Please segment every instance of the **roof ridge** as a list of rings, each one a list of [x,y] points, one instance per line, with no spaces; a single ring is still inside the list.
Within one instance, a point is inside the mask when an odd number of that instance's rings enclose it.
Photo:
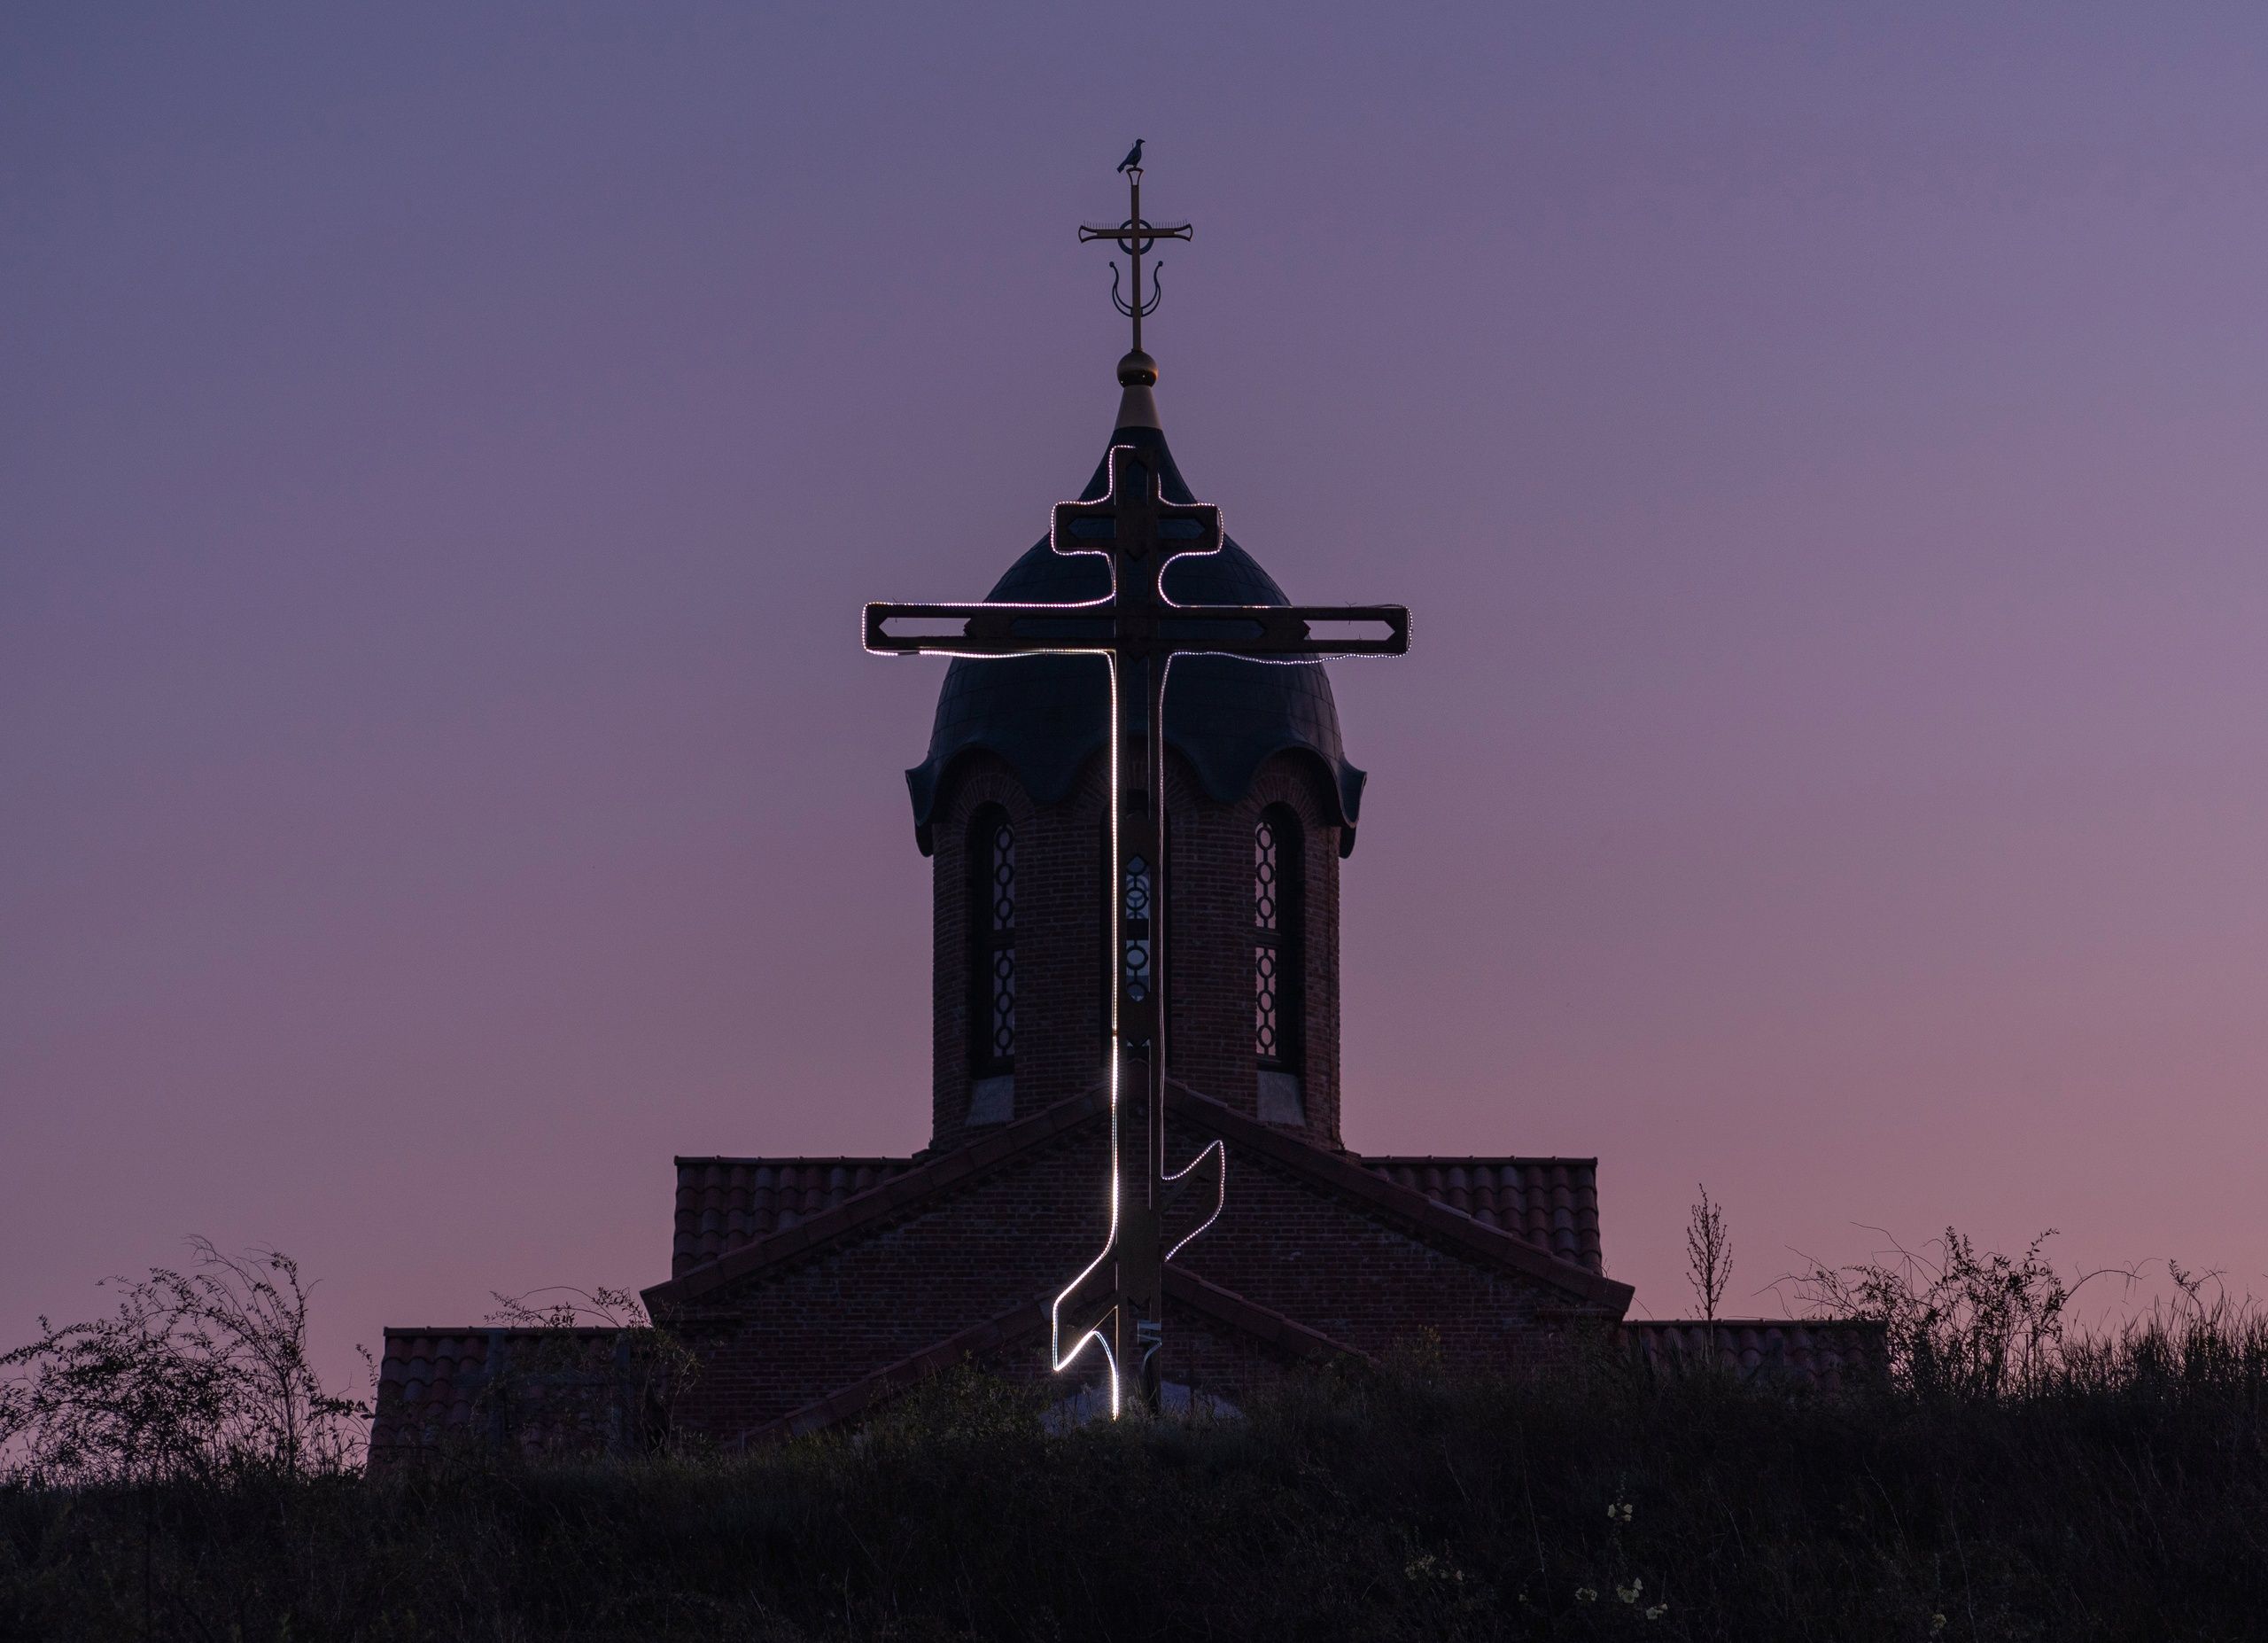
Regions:
[[[1043,1299],[1030,1298],[980,1322],[956,1332],[775,1419],[742,1431],[737,1439],[741,1445],[816,1430],[870,1406],[900,1386],[912,1383],[974,1351],[1001,1345],[1045,1325],[1049,1315]]]
[[[896,1164],[913,1165],[918,1155],[678,1155],[673,1157],[675,1166],[706,1164],[743,1164],[780,1165],[796,1164]]]
[[[1620,1283],[1379,1174],[1351,1156],[1330,1151],[1243,1115],[1177,1079],[1169,1078],[1169,1102],[1226,1140],[1405,1222],[1409,1226],[1452,1242],[1621,1316],[1635,1294],[1633,1286]]]
[[[641,1292],[649,1308],[694,1298],[736,1279],[788,1259],[842,1236],[866,1222],[958,1187],[990,1172],[1024,1153],[1107,1111],[1107,1097],[1098,1089],[1058,1102],[1025,1118],[1017,1119],[978,1141],[938,1154],[788,1226],[718,1256]]]
[[[1348,1357],[1374,1363],[1372,1355],[1184,1268],[1168,1264],[1163,1270],[1166,1296],[1188,1303],[1220,1321],[1307,1357]]]
[[[1369,1164],[1467,1162],[1487,1161],[1534,1164],[1588,1165],[1596,1169],[1598,1160],[1596,1155],[1588,1156],[1552,1155],[1502,1154],[1453,1154],[1449,1155],[1385,1153],[1381,1154],[1351,1154]]]

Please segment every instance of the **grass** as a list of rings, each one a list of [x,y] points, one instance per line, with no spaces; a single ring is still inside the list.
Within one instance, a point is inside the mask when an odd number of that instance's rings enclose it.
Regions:
[[[0,1636],[50,1639],[1450,1639],[1637,1637],[1697,1639],[2244,1639],[2268,1636],[2268,1328],[2222,1316],[2074,1343],[2019,1388],[1986,1397],[1885,1389],[1831,1398],[1736,1383],[1712,1374],[1658,1377],[1611,1353],[1518,1380],[1451,1382],[1412,1361],[1384,1373],[1325,1373],[1292,1382],[1239,1421],[1100,1426],[1051,1437],[1031,1394],[969,1371],[926,1387],[858,1436],[827,1435],[740,1458],[681,1454],[527,1466],[470,1453],[377,1478],[240,1465],[162,1483],[0,1488]]]

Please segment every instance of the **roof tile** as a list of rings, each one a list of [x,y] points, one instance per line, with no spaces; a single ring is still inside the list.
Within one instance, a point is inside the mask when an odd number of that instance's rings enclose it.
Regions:
[[[1886,1343],[1881,1325],[1853,1320],[1806,1319],[1720,1320],[1712,1324],[1699,1320],[1625,1320],[1626,1335],[1650,1365],[1665,1369],[1690,1368],[1713,1363],[1731,1367],[1744,1380],[1762,1378],[1837,1390],[1881,1376],[1886,1370]]]
[[[876,1189],[912,1167],[911,1159],[874,1157],[686,1157],[677,1160],[678,1181],[672,1268],[672,1277],[807,1219],[855,1196]]]
[[[1377,1175],[1596,1273],[1603,1273],[1595,1160],[1508,1156],[1386,1156],[1361,1158],[1362,1165]]]
[[[510,1442],[527,1449],[599,1447],[620,1437],[624,1392],[636,1382],[625,1366],[626,1333],[610,1326],[571,1328],[387,1328],[379,1374],[370,1444],[371,1464],[384,1466],[408,1453],[460,1440],[493,1441],[509,1431]],[[487,1396],[501,1365],[510,1390],[508,1407]]]

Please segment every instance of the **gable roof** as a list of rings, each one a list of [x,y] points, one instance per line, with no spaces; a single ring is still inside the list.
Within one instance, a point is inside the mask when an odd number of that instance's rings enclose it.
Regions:
[[[1107,1113],[1107,1097],[1099,1087],[1009,1124],[970,1144],[899,1168],[896,1160],[680,1160],[679,1208],[681,1236],[689,1213],[696,1223],[691,1264],[674,1267],[672,1279],[644,1292],[649,1306],[688,1304],[744,1277],[888,1225]],[[1623,1314],[1634,1291],[1585,1263],[1581,1226],[1588,1219],[1592,1262],[1596,1258],[1595,1167],[1588,1160],[1429,1160],[1465,1167],[1468,1200],[1473,1169],[1496,1166],[1493,1214],[1504,1216],[1504,1171],[1511,1172],[1523,1232],[1547,1206],[1553,1222],[1550,1244],[1486,1220],[1428,1191],[1426,1172],[1411,1167],[1408,1183],[1394,1175],[1413,1160],[1388,1159],[1383,1171],[1272,1128],[1169,1079],[1171,1110],[1242,1152],[1425,1241],[1534,1279],[1565,1294],[1576,1306]],[[733,1174],[751,1184],[766,1167],[774,1172],[773,1229],[728,1249]],[[815,1208],[787,1225],[778,1219],[778,1172],[786,1166]],[[752,1231],[761,1219],[750,1184],[741,1223]],[[872,1183],[863,1191],[850,1190],[859,1164],[870,1167]],[[719,1253],[700,1259],[700,1244],[713,1236]],[[1530,1164],[1542,1172],[1534,1193],[1527,1187]],[[1568,1226],[1564,1238],[1555,1222],[1563,1210]],[[1449,1177],[1441,1177],[1438,1190],[1450,1193]],[[703,1231],[700,1223],[714,1218],[715,1231]]]
[[[1451,1245],[1491,1265],[1517,1271],[1567,1293],[1581,1308],[1607,1311],[1620,1319],[1635,1293],[1634,1289],[1529,1241],[1373,1170],[1355,1156],[1332,1152],[1240,1114],[1169,1078],[1173,1110],[1225,1141],[1233,1151],[1266,1159],[1312,1187],[1321,1187],[1430,1243]]]

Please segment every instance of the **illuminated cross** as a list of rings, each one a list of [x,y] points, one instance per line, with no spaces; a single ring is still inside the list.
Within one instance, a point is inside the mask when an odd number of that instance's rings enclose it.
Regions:
[[[1156,1406],[1164,1265],[1212,1219],[1166,1247],[1161,1219],[1169,1187],[1192,1178],[1214,1184],[1217,1215],[1226,1158],[1218,1141],[1178,1172],[1165,1169],[1166,996],[1165,692],[1173,658],[1203,653],[1278,662],[1406,652],[1409,615],[1402,606],[1178,605],[1163,592],[1163,572],[1176,558],[1219,553],[1224,539],[1217,507],[1168,502],[1156,465],[1134,446],[1115,445],[1107,454],[1108,490],[1099,501],[1059,503],[1052,510],[1049,543],[1055,553],[1099,555],[1110,565],[1112,594],[1082,604],[867,604],[864,642],[869,652],[993,658],[1045,654],[1097,655],[1108,664],[1112,722],[1106,964],[1112,977],[1107,1076],[1110,1101],[1110,1228],[1103,1250],[1057,1297],[1052,1312],[1054,1368],[1066,1369],[1089,1343],[1100,1343],[1109,1360],[1112,1415],[1121,1411],[1122,1373],[1130,1371],[1143,1399]],[[1135,211],[1130,233],[1138,246],[1150,231]]]

